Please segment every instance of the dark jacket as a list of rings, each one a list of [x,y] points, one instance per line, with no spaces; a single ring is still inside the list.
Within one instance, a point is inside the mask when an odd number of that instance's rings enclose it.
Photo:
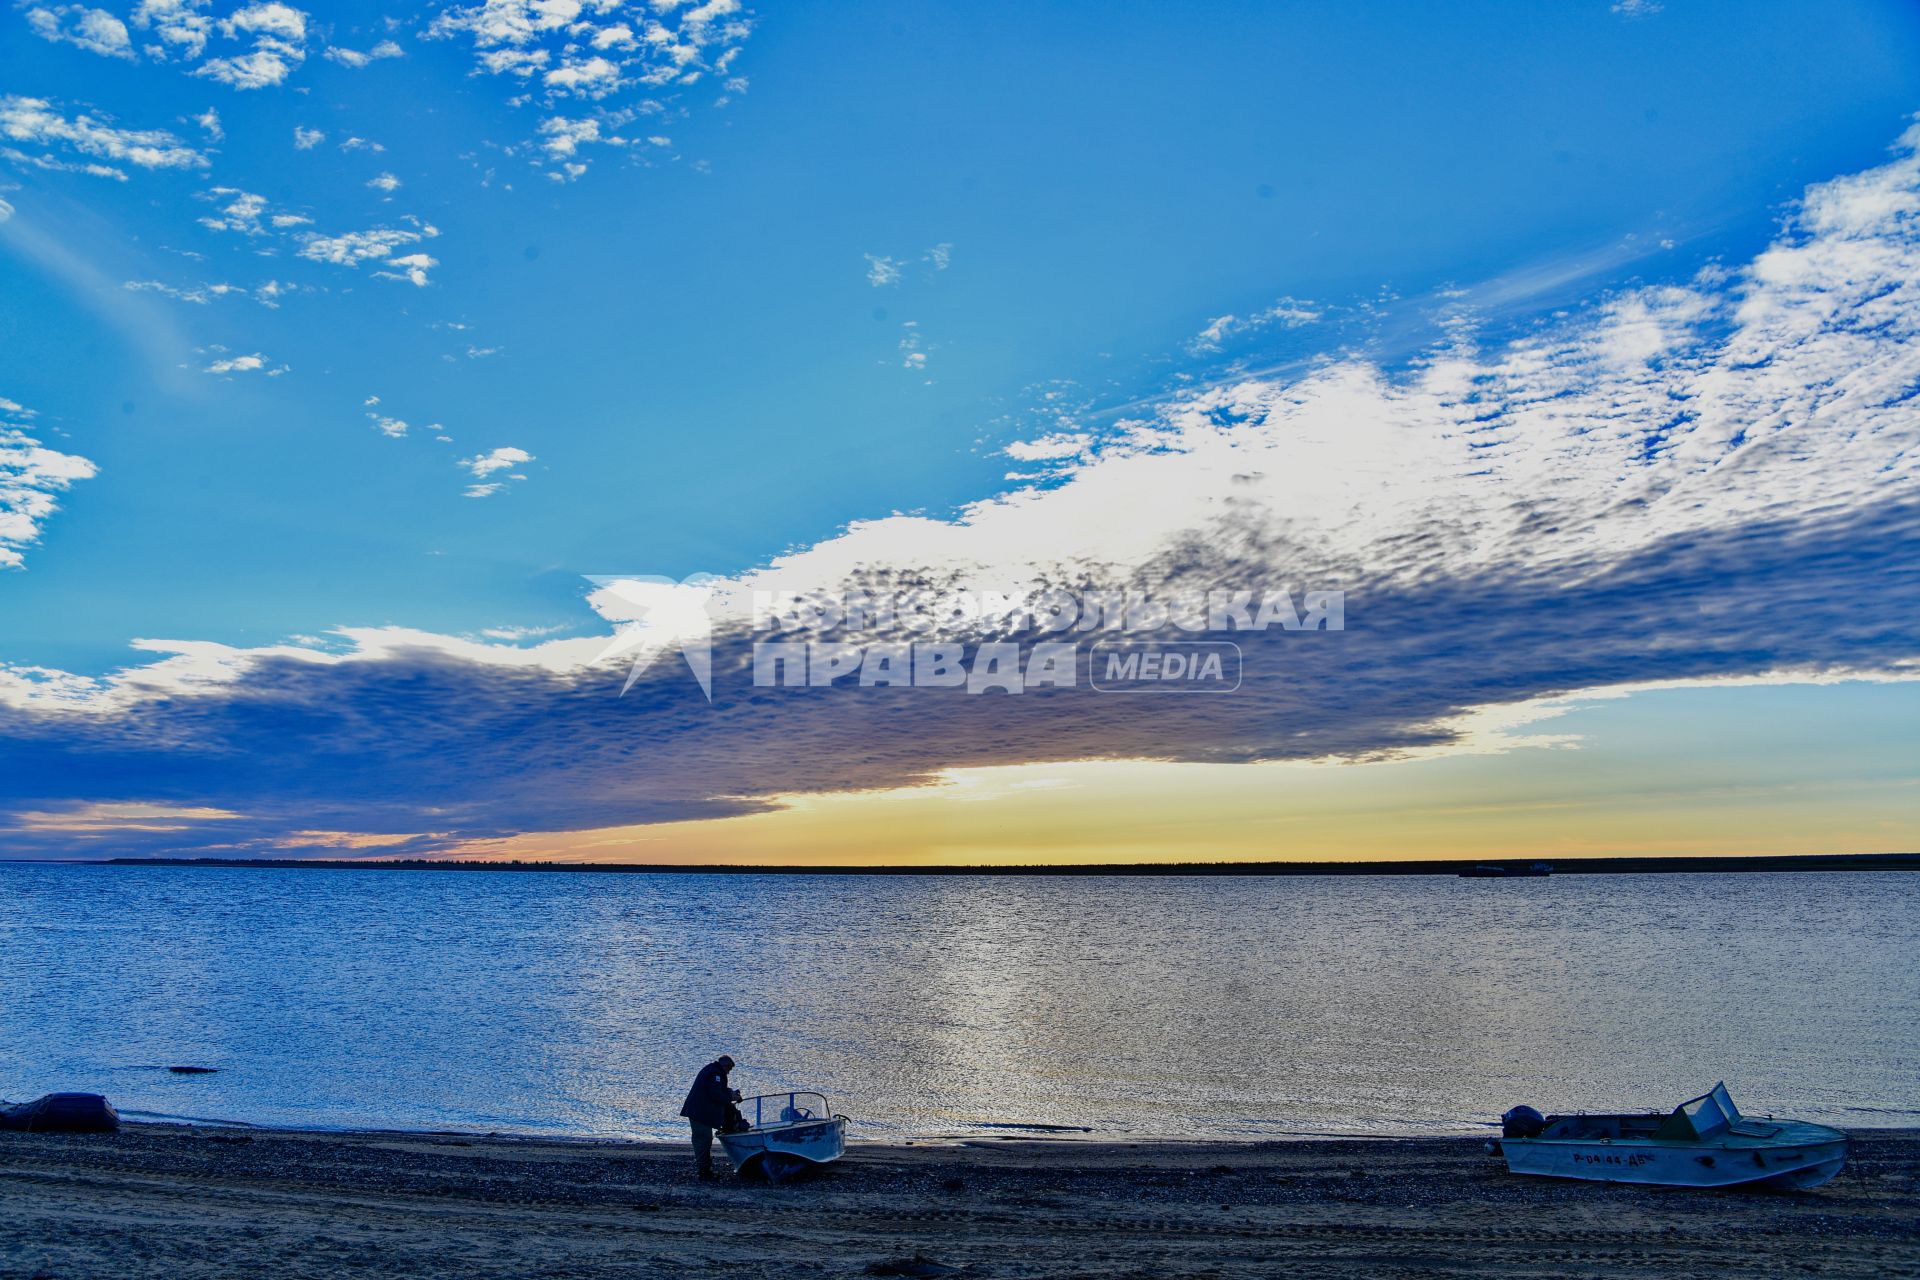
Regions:
[[[717,1129],[726,1127],[728,1106],[732,1100],[732,1090],[728,1082],[727,1070],[717,1061],[701,1068],[683,1105],[680,1114],[694,1123]]]

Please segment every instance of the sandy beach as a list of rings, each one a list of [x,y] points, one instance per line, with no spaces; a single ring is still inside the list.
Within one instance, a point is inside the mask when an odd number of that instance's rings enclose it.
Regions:
[[[1920,1131],[1856,1133],[1853,1160],[1839,1180],[1799,1195],[1690,1192],[1531,1180],[1509,1176],[1475,1138],[1332,1140],[1223,1145],[1004,1139],[936,1145],[857,1145],[839,1166],[789,1185],[694,1182],[684,1147],[377,1133],[341,1134],[132,1125],[116,1136],[0,1135],[0,1267],[8,1277],[414,1276],[859,1275],[1052,1277],[1183,1276],[1920,1276]]]

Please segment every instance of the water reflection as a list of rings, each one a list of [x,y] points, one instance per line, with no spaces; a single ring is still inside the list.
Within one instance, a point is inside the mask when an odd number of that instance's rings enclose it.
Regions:
[[[695,1067],[730,1049],[753,1090],[820,1086],[871,1135],[948,1132],[995,1121],[1087,1126],[1109,1133],[1241,1135],[1465,1129],[1524,1099],[1544,1107],[1662,1105],[1727,1077],[1744,1106],[1848,1124],[1920,1121],[1920,979],[1908,961],[1920,915],[1920,883],[1907,876],[1572,877],[1491,883],[1434,878],[976,878],[432,874],[7,866],[0,878],[0,1094],[17,1098],[63,1088],[99,1089],[130,1109],[288,1124],[428,1126],[641,1135],[677,1134],[677,1104]],[[185,1061],[221,1067],[220,1075],[176,1078],[157,1068]]]

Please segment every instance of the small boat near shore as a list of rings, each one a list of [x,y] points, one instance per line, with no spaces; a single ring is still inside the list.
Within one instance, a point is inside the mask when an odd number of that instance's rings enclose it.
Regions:
[[[1754,1187],[1800,1190],[1819,1186],[1834,1177],[1845,1164],[1849,1141],[1843,1132],[1814,1123],[1743,1117],[1720,1082],[1710,1092],[1682,1103],[1669,1113],[1542,1116],[1531,1108],[1517,1107],[1503,1116],[1503,1136],[1493,1144],[1513,1173],[1600,1181],[1703,1188]]]
[[[826,1096],[813,1092],[789,1092],[748,1097],[737,1104],[747,1128],[717,1134],[735,1170],[741,1174],[757,1173],[775,1183],[803,1170],[836,1161],[844,1154],[847,1117],[834,1114]]]

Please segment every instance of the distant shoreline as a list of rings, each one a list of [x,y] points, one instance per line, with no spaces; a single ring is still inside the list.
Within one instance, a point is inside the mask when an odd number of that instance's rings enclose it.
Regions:
[[[49,860],[0,859],[30,865],[386,871],[463,871],[472,872],[852,876],[1087,876],[1117,877],[1423,875],[1455,876],[1478,867],[1520,868],[1533,864],[1534,859],[1464,860],[1460,859],[1365,862],[1210,862],[1001,866],[987,865],[794,866],[789,865],[512,862],[406,859],[114,858]],[[1920,871],[1920,853],[1703,857],[1604,857],[1551,861],[1552,874],[1642,874]]]

